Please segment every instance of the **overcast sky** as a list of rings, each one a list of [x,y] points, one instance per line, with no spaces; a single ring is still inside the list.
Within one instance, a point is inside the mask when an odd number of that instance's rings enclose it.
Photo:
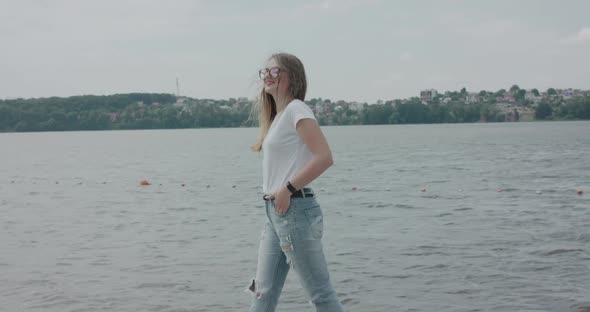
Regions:
[[[102,0],[98,1],[60,0],[0,0],[0,98],[61,96],[139,92],[158,92],[175,93],[177,76],[180,81],[181,95],[202,98],[254,97],[259,87],[257,72],[272,52],[282,51],[295,54],[305,63],[308,80],[308,99],[316,97],[370,102],[418,95],[421,89],[457,90],[465,86],[469,91],[496,90],[517,84],[522,88],[568,87],[590,89],[590,0],[549,1],[539,0],[523,1],[384,1],[329,1],[204,1]]]

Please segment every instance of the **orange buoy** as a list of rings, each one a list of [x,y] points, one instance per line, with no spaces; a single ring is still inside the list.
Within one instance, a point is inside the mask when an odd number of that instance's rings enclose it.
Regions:
[[[504,190],[505,189],[499,188],[495,191],[499,192],[503,192]]]
[[[579,196],[583,195],[583,190],[582,189],[578,189],[576,192],[578,196],[579,194]]]
[[[150,185],[150,183],[146,180],[141,180],[140,183],[140,185],[145,186]]]
[[[350,190],[355,191],[357,190],[357,187],[351,187],[353,188]]]
[[[419,191],[423,192],[426,192],[426,188],[423,188]]]

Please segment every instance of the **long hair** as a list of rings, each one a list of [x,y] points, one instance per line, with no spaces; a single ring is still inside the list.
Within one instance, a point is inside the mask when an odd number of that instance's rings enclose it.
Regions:
[[[274,53],[268,60],[275,59],[279,66],[284,68],[289,80],[289,94],[294,99],[305,100],[307,86],[307,82],[303,63],[294,55],[286,53]],[[277,114],[276,101],[271,95],[265,92],[263,85],[259,96],[252,108],[251,115],[258,115],[260,134],[257,142],[250,148],[256,152],[260,152],[265,138],[268,133],[271,124]]]

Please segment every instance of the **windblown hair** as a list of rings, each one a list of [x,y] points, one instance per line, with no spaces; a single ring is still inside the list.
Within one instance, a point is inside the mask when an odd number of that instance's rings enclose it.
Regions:
[[[286,53],[277,53],[270,56],[269,60],[274,59],[289,77],[289,93],[292,98],[304,101],[307,88],[307,82],[303,63],[294,55]],[[265,138],[268,133],[271,124],[277,114],[276,102],[272,95],[265,92],[263,84],[259,97],[256,102],[252,107],[251,116],[257,114],[260,128],[260,134],[257,142],[250,148],[256,152],[260,152]]]

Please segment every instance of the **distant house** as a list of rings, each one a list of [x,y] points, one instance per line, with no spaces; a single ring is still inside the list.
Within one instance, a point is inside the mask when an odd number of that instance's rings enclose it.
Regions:
[[[184,106],[185,103],[187,99],[185,98],[187,97],[177,97],[176,102],[175,101],[174,106],[180,107]]]
[[[420,97],[423,102],[433,101],[431,100],[439,93],[434,89],[428,89],[420,92]]]
[[[110,121],[112,122],[115,122],[118,118],[119,117],[119,113],[115,112],[111,112],[106,114],[110,117]]]
[[[477,93],[468,93],[468,95],[466,97],[466,103],[469,104],[475,103],[479,102],[479,94]]]
[[[540,96],[536,96],[531,90],[527,90],[525,94],[525,100],[535,103],[536,103],[542,99],[542,97]]]
[[[500,111],[505,112],[512,110],[513,107],[514,106],[509,103],[496,103],[495,105]]]
[[[316,104],[314,108],[314,112],[320,114],[324,113],[324,107],[323,103],[319,102],[321,103]]]
[[[349,109],[355,111],[361,111],[363,108],[363,104],[355,101],[356,102],[353,102],[349,103]]]
[[[575,96],[575,94],[574,90],[570,89],[566,89],[564,90],[560,90],[559,95],[565,100],[569,99]]]
[[[504,96],[500,96],[496,97],[496,101],[499,102],[506,102],[513,103],[515,102],[515,98],[511,95],[502,95]]]

